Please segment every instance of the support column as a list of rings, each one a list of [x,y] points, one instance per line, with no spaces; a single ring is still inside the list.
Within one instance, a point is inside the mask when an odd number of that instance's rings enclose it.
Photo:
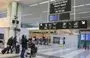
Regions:
[[[7,42],[9,38],[9,28],[5,28],[4,31],[5,31],[4,36],[4,47],[7,47]]]
[[[11,22],[10,31],[10,36],[14,36],[13,37],[18,35],[18,33],[19,31],[15,29],[20,29],[21,25],[20,20],[21,22],[21,5],[17,2],[15,1],[11,3],[12,7],[11,5],[11,13],[10,24]]]
[[[21,27],[21,6],[18,2],[14,1],[11,3],[10,3],[7,9],[7,14],[8,16],[7,17],[9,18],[10,26],[6,32],[6,34],[8,34],[7,39],[7,40],[5,38],[5,47],[6,45],[7,41],[12,35],[14,38],[16,34],[18,40],[19,36],[20,38],[19,34],[20,36],[20,32],[14,29],[16,28],[20,29]],[[18,25],[17,23],[18,20]],[[8,32],[8,33],[7,33],[7,32]]]

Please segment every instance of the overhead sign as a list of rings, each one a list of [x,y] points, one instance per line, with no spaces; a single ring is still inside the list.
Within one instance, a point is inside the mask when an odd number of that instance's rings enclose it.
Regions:
[[[42,30],[49,30],[62,29],[76,29],[87,28],[87,21],[85,20],[82,20],[78,21],[73,21],[61,22],[48,23],[40,23],[39,25],[39,29]]]
[[[58,1],[50,4],[50,14],[59,13],[68,12],[66,11],[71,11],[71,0],[60,0],[62,1]]]

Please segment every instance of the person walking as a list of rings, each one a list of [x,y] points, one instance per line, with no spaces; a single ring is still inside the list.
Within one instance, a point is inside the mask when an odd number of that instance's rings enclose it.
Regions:
[[[25,58],[24,55],[25,57],[25,52],[27,48],[27,41],[28,43],[26,36],[24,35],[22,35],[21,43],[22,47],[21,56],[21,58]]]
[[[65,48],[65,37],[63,37],[63,45]]]
[[[12,54],[13,52],[12,48],[13,42],[13,37],[10,37],[8,40],[7,44],[7,48],[8,48],[7,52],[8,54],[10,50]]]

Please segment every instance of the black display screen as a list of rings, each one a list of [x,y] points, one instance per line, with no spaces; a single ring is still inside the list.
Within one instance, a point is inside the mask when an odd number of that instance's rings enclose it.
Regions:
[[[70,18],[70,13],[62,13],[64,14],[59,14],[59,20],[69,20]]]
[[[56,29],[62,29],[63,22],[62,24],[62,22],[58,22],[56,25]]]

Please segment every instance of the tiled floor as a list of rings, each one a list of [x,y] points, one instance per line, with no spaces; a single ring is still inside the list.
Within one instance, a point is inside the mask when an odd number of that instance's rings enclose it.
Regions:
[[[59,46],[38,46],[38,52],[36,57],[32,57],[35,58],[90,58],[90,50],[79,49],[73,48],[62,48]],[[12,57],[14,56],[8,58],[21,58],[19,56],[17,57]],[[7,57],[6,56],[6,58],[7,58]],[[27,56],[27,58],[28,58],[28,57]]]

